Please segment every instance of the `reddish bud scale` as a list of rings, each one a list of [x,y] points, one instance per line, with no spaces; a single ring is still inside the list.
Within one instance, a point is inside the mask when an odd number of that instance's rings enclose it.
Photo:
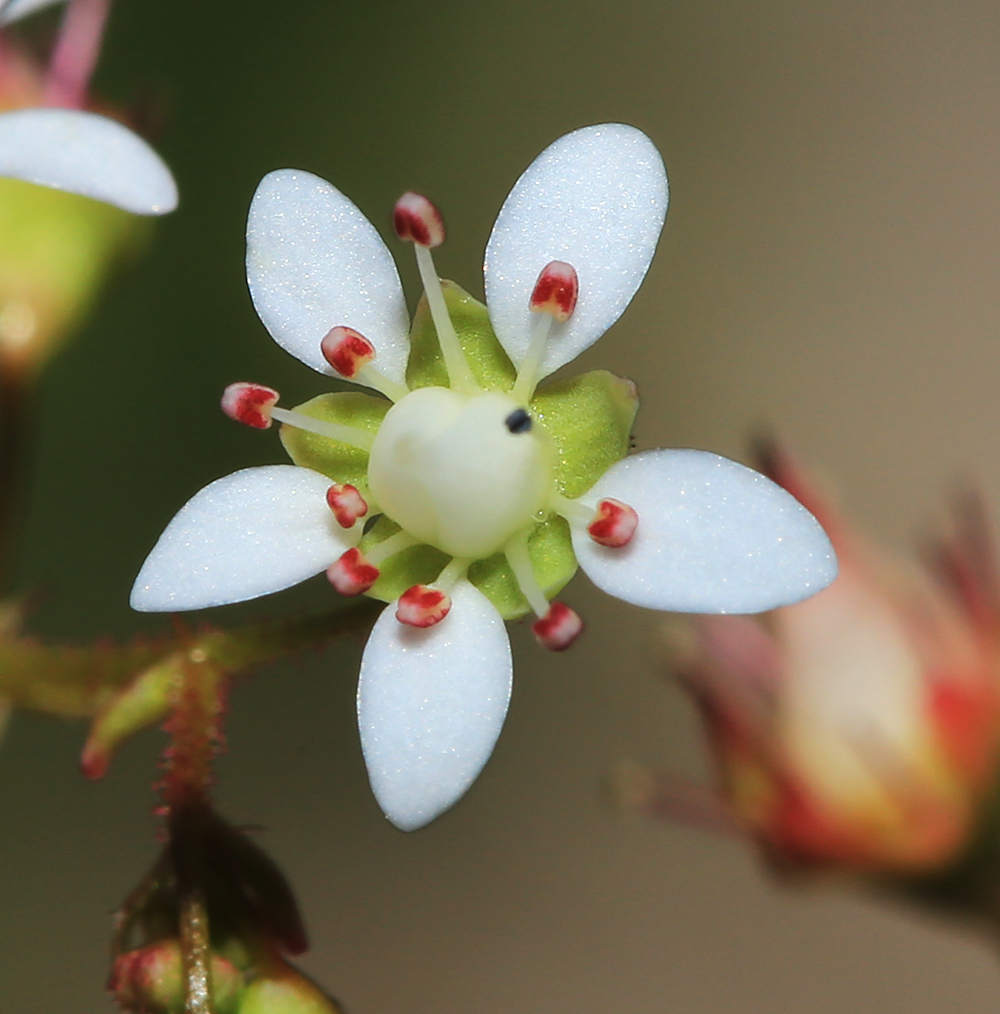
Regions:
[[[348,484],[341,485],[335,484],[328,489],[326,496],[327,502],[341,527],[348,529],[354,525],[358,518],[366,515],[368,511],[368,505],[355,486]]]
[[[408,191],[397,202],[393,211],[393,223],[396,234],[402,241],[411,241],[423,247],[432,248],[440,245],[445,240],[445,232],[442,218],[436,206],[424,196]]]
[[[622,502],[612,499],[606,499],[599,502],[595,517],[588,527],[588,533],[594,541],[602,545],[614,548],[620,548],[628,544],[634,536],[638,523],[638,516],[635,510]]]
[[[553,601],[547,613],[532,625],[532,630],[540,645],[553,651],[561,651],[567,649],[583,631],[584,625],[577,613],[561,602]]]
[[[279,398],[278,392],[263,385],[243,382],[239,382],[230,385],[225,389],[221,401],[221,407],[224,413],[233,420],[255,428],[265,429],[271,426],[271,410]]]
[[[327,577],[333,587],[342,595],[352,596],[364,593],[375,583],[379,576],[378,568],[367,562],[361,553],[357,548],[350,548],[326,570]]]
[[[579,291],[578,277],[574,268],[568,263],[555,261],[550,263],[541,271],[532,294],[530,306],[532,311],[550,313],[558,322],[565,322],[572,314],[575,308]]]
[[[375,358],[375,350],[371,343],[358,332],[348,327],[339,326],[331,329],[321,342],[321,353],[329,364],[337,373],[346,378],[353,378],[362,367]]]
[[[397,604],[396,617],[401,623],[420,628],[428,628],[442,621],[450,610],[452,605],[450,597],[444,592],[424,585],[415,585],[402,594]]]

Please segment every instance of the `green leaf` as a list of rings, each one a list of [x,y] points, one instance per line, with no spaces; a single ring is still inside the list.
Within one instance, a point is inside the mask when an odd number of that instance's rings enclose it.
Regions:
[[[493,332],[486,307],[454,282],[442,279],[444,299],[461,346],[475,378],[485,390],[509,391],[516,377],[516,371]],[[436,330],[432,322],[426,296],[422,296],[416,311],[410,333],[411,349],[407,370],[407,382],[411,389],[430,386],[450,387],[449,380],[441,353]]]
[[[556,482],[563,497],[574,498],[586,492],[609,467],[627,454],[632,426],[638,407],[635,385],[630,381],[602,370],[547,384],[536,392],[530,406],[531,411],[552,437],[557,449],[554,466]]]
[[[367,482],[368,453],[361,449],[315,434],[283,424],[280,431],[280,438],[287,452],[295,464],[315,470],[341,484],[348,483],[356,487],[366,499],[370,498]],[[354,427],[376,433],[391,404],[388,400],[358,392],[322,394],[296,407],[296,411],[313,418]]]

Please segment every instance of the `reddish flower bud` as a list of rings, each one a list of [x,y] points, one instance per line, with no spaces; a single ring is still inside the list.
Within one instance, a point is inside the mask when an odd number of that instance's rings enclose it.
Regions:
[[[221,408],[229,418],[255,428],[265,429],[271,426],[271,410],[280,398],[278,392],[263,385],[242,382],[229,385],[225,390],[221,400]]]
[[[402,594],[397,604],[396,617],[401,623],[420,628],[428,628],[440,622],[447,615],[451,608],[451,599],[445,592],[423,585],[415,585]]]
[[[432,248],[440,245],[445,240],[445,231],[442,218],[436,206],[424,196],[408,191],[396,203],[393,213],[393,224],[397,235],[401,240],[413,242],[421,246]]]
[[[352,548],[347,551],[327,569],[326,574],[329,581],[338,592],[347,596],[362,594],[372,586],[379,577],[379,569],[368,562],[357,548]]]
[[[595,542],[608,547],[617,548],[625,546],[632,540],[638,524],[638,515],[633,508],[617,500],[608,498],[601,501],[598,505],[595,517],[588,527],[588,533]]]
[[[565,262],[553,261],[544,268],[539,276],[532,294],[530,306],[532,311],[550,313],[558,322],[565,322],[572,315],[578,298],[579,286],[577,273],[571,265]]]
[[[108,987],[122,1009],[140,1014],[170,1014],[184,1009],[184,982],[180,946],[178,940],[165,940],[146,947],[121,954],[115,958]],[[228,960],[212,954],[211,961],[212,990],[217,1009],[231,1009],[242,984],[242,976]]]
[[[375,358],[375,350],[371,343],[357,331],[344,326],[339,326],[331,329],[321,342],[321,352],[325,359],[336,372],[346,378],[353,378],[362,367]]]
[[[547,613],[532,625],[532,630],[540,645],[554,651],[561,651],[567,649],[583,631],[584,625],[577,613],[560,601],[553,601]]]
[[[348,484],[341,485],[335,484],[330,486],[326,494],[327,503],[334,514],[338,523],[345,529],[351,528],[359,517],[365,516],[368,511],[368,505],[355,486]]]

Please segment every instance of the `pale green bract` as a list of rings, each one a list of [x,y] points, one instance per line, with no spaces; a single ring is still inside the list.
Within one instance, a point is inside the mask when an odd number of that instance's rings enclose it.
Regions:
[[[326,569],[337,588],[360,562],[379,568],[367,593],[391,603],[376,623],[364,652],[358,695],[360,735],[374,795],[393,824],[409,831],[434,819],[463,795],[488,759],[504,721],[511,689],[511,655],[503,620],[534,612],[540,642],[564,648],[580,629],[575,613],[551,599],[581,566],[594,582],[618,597],[650,608],[713,612],[755,612],[802,599],[829,584],[837,570],[832,547],[816,520],[786,492],[750,469],[707,452],[654,450],[626,457],[637,400],[633,384],[603,371],[537,384],[597,340],[628,306],[652,259],[667,209],[667,181],[659,154],[644,133],[621,123],[577,129],[549,146],[521,176],[500,212],[485,253],[486,306],[435,274],[428,241],[416,251],[425,293],[411,326],[394,261],[373,226],[343,194],[311,173],[285,169],[265,176],[251,205],[246,270],[254,306],[279,345],[321,373],[355,381],[381,393],[323,393],[292,412],[264,407],[283,423],[281,439],[295,464],[245,469],[203,488],[172,520],[144,565],[132,593],[133,607],[151,612],[203,608],[278,591]],[[573,274],[576,303],[563,315],[541,312],[535,283],[555,265]],[[600,545],[592,522],[607,503],[639,517],[633,534]],[[346,330],[364,337],[376,357],[358,368],[337,358],[325,343]],[[325,498],[348,484],[367,502],[368,515],[336,519]],[[443,605],[423,627],[411,611],[426,593]]]

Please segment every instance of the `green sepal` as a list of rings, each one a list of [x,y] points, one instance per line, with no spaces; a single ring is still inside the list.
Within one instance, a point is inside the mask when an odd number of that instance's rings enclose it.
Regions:
[[[528,540],[528,549],[536,577],[547,598],[555,595],[575,574],[577,566],[567,523],[560,517],[552,515],[535,526]],[[382,601],[393,602],[414,584],[432,584],[451,558],[430,545],[419,545],[399,552],[380,565],[380,577],[366,594]],[[498,553],[486,559],[475,561],[468,570],[468,578],[491,602],[505,619],[514,619],[527,613],[530,608],[522,594],[504,555]],[[363,538],[359,547],[363,554],[401,529],[383,515]]]
[[[415,584],[429,584],[436,580],[441,571],[451,558],[431,545],[421,544],[398,552],[379,565],[379,578],[367,593],[371,597],[387,602],[395,601],[402,593]],[[383,515],[362,538],[359,548],[363,555],[390,536],[400,531],[400,526]]]
[[[282,424],[280,436],[284,448],[296,465],[315,470],[342,484],[350,484],[356,487],[366,499],[370,498],[367,480],[368,452],[332,439]],[[387,400],[358,392],[345,392],[320,395],[296,407],[296,411],[316,419],[350,426],[376,433],[391,404]]]
[[[550,599],[557,594],[574,575],[578,566],[572,546],[568,523],[561,517],[551,514],[546,520],[536,525],[528,538],[528,550],[535,576],[546,597]],[[530,611],[530,606],[522,594],[504,555],[499,553],[485,559],[477,561],[469,567],[468,578],[493,604],[505,620],[519,617]]]
[[[516,370],[494,334],[486,307],[454,282],[442,279],[442,287],[447,308],[464,354],[477,381],[484,390],[510,391],[516,378]],[[425,295],[420,300],[413,320],[410,336],[411,348],[407,369],[407,384],[412,389],[431,386],[450,387],[449,379]]]
[[[627,454],[633,422],[638,408],[638,400],[634,383],[606,371],[600,370],[553,382],[538,390],[530,405],[531,412],[551,436],[556,446],[554,473],[559,490],[566,498],[575,498],[587,491],[609,467]]]

